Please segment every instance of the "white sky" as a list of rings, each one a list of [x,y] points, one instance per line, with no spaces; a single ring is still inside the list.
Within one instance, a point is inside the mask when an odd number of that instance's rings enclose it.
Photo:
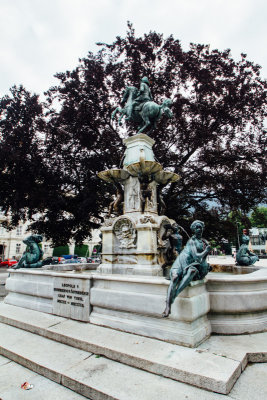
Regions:
[[[0,52],[1,56],[0,71],[0,96],[7,94],[10,87],[15,84],[22,84],[29,90],[40,94],[58,81],[52,76],[57,72],[71,70],[77,66],[79,58],[86,56],[87,52],[96,50],[95,42],[113,42],[116,36],[124,36],[127,29],[127,19],[132,22],[138,36],[153,30],[159,33],[163,33],[165,37],[171,34],[181,41],[183,48],[187,50],[189,42],[210,44],[211,48],[225,49],[230,47],[233,57],[238,60],[241,52],[247,53],[249,61],[254,61],[262,66],[262,77],[267,77],[266,33],[267,9],[267,0],[0,0]]]

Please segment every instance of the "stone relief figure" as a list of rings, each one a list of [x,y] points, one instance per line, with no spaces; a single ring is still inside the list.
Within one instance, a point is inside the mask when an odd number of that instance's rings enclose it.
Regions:
[[[167,224],[163,226],[165,230],[162,236],[162,240],[166,242],[165,245],[163,252],[164,263],[162,266],[163,272],[163,276],[166,276],[167,267],[173,264],[175,260],[180,253],[182,248],[182,237],[179,233],[179,226],[175,223],[173,224]]]
[[[121,115],[119,119],[120,124],[122,119],[126,115],[126,120],[130,120],[139,124],[139,129],[138,133],[144,132],[148,127],[151,128],[155,127],[156,123],[161,117],[164,113],[168,118],[172,118],[172,113],[170,109],[172,102],[170,99],[165,99],[161,105],[159,105],[153,101],[150,89],[150,85],[149,81],[147,77],[142,77],[139,90],[133,86],[127,86],[124,92],[123,97],[121,104],[122,108],[118,106],[112,114],[111,118],[114,119],[118,111]]]
[[[112,213],[115,213],[117,215],[121,215],[123,212],[122,207],[123,209],[122,205],[124,198],[124,192],[122,187],[120,183],[116,182],[114,182],[114,184],[117,190],[116,191],[116,198],[109,204],[109,208],[108,217],[110,217]]]
[[[149,197],[147,203],[148,211],[150,210],[148,209],[153,209],[156,204],[156,194],[153,190],[151,186],[152,185],[149,185],[150,191],[151,189],[151,194],[150,199]]]
[[[131,221],[127,218],[122,218],[115,223],[114,228],[114,232],[120,244],[119,247],[122,248],[127,248],[127,249],[136,247],[136,230],[133,226]]]
[[[210,270],[210,266],[206,260],[207,256],[211,249],[211,248],[207,241],[202,238],[204,223],[198,220],[195,220],[190,227],[193,234],[182,251],[176,259],[170,271],[170,277],[171,281],[168,290],[167,294],[166,307],[162,315],[164,317],[168,317],[171,311],[171,306],[178,294],[189,285],[191,281],[199,280],[204,278]]]
[[[252,252],[248,249],[249,239],[249,238],[247,235],[243,234],[242,239],[242,244],[239,249],[236,255],[236,259],[237,265],[242,266],[246,266],[254,264],[257,261],[259,261],[259,259],[257,255]]]
[[[131,190],[129,196],[129,207],[134,210],[137,209],[138,205],[138,200],[139,196],[138,189],[136,186],[131,186]]]
[[[151,203],[152,199],[152,190],[150,186],[148,185],[153,181],[153,177],[149,175],[147,175],[140,173],[139,172],[138,177],[140,184],[140,190],[141,210],[143,214],[144,212],[147,198]]]
[[[38,268],[42,267],[42,263],[41,258],[42,260],[43,253],[42,249],[38,245],[42,240],[43,239],[41,235],[32,235],[23,240],[23,241],[27,246],[26,250],[23,254],[17,265],[13,268],[15,269],[24,268]]]

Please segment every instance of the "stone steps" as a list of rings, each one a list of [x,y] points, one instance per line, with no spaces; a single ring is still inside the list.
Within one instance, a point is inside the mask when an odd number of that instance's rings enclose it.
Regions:
[[[101,360],[105,358],[105,371],[121,371],[120,376],[126,373],[142,380],[155,380],[155,386],[158,379],[173,385],[178,383],[171,380],[183,382],[204,389],[224,394],[228,394],[248,362],[245,351],[237,360],[223,354],[219,354],[201,349],[193,349],[106,328],[86,323],[79,322],[52,315],[9,305],[2,303],[0,307],[0,350],[1,354],[45,376],[70,388],[75,387],[77,392],[89,397],[93,394],[97,398],[94,388],[88,389],[85,373],[80,374],[86,379],[84,383],[79,382],[85,389],[77,390],[78,375],[66,375],[66,365],[70,365],[67,371],[88,371],[89,377],[91,369],[98,368],[99,361],[92,354],[102,355]],[[103,380],[112,378],[101,378],[100,372],[93,375]],[[70,363],[64,358],[65,351],[69,355]],[[63,355],[58,361],[58,354]],[[52,354],[48,358],[47,354]]]
[[[183,398],[198,398],[198,400],[212,400],[225,397],[220,395],[194,388],[176,381],[159,376],[79,349],[71,347],[66,345],[20,329],[0,323],[0,354],[5,357],[67,388],[87,398],[95,400],[134,400],[138,399],[147,400],[177,400],[177,393]]]

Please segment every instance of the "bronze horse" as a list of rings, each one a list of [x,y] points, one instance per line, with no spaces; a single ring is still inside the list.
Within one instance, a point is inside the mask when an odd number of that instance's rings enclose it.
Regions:
[[[148,127],[153,128],[155,127],[156,123],[161,117],[164,113],[168,118],[172,118],[173,115],[170,109],[172,102],[170,99],[165,99],[161,105],[159,105],[153,101],[147,101],[138,105],[133,105],[134,101],[138,94],[138,89],[132,86],[127,86],[124,92],[122,103],[126,103],[125,104],[124,108],[118,107],[113,111],[111,118],[114,119],[118,111],[121,115],[118,122],[121,124],[121,119],[125,116],[127,120],[131,120],[140,124],[139,128],[138,133],[144,132]]]

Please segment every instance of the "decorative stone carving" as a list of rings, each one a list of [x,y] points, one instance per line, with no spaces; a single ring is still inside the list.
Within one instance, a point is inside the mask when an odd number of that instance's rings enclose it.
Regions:
[[[145,224],[149,223],[154,224],[156,223],[155,219],[151,216],[150,215],[146,215],[140,218],[140,222],[141,224]]]
[[[114,219],[108,219],[104,221],[103,226],[106,227],[112,226],[112,225],[114,221]]]
[[[134,186],[132,186],[131,191],[129,195],[129,208],[135,210],[138,208],[138,202],[139,194],[138,187]]]
[[[147,202],[147,206],[148,210],[152,210],[152,209],[156,208],[156,200],[155,191],[153,189],[152,185],[149,185],[151,191],[151,195],[148,199]]]
[[[115,235],[119,242],[119,248],[124,248],[128,249],[132,248],[136,248],[136,236],[137,238],[136,230],[133,226],[133,225],[130,219],[126,218],[121,218],[115,223],[114,227],[114,231]]]
[[[124,192],[124,213],[138,211],[140,210],[140,199],[139,190],[140,192],[138,179],[136,177],[130,176],[125,183]]]

